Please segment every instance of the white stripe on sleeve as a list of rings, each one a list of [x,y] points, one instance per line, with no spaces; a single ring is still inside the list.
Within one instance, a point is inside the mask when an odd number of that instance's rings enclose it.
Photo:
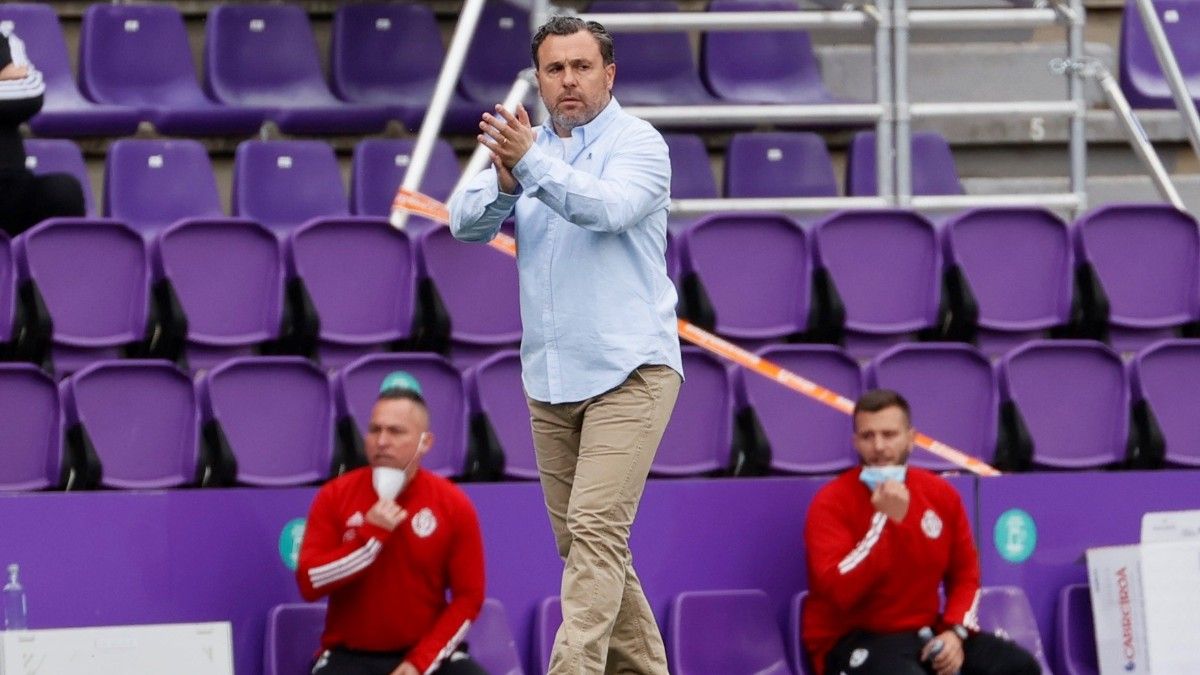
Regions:
[[[887,517],[884,513],[876,512],[873,517],[867,533],[859,543],[838,565],[838,569],[841,574],[846,574],[859,565],[867,556],[878,541]]]

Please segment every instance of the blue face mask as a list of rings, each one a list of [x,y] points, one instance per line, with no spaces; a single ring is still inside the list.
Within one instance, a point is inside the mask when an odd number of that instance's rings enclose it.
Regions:
[[[864,466],[861,471],[860,475],[860,479],[872,492],[885,481],[892,480],[903,483],[905,479],[907,466],[905,465],[888,465],[884,466]]]

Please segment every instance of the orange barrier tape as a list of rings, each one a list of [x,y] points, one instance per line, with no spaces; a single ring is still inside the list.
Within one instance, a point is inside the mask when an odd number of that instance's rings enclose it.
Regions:
[[[708,351],[735,363],[819,402],[846,414],[852,414],[854,402],[841,395],[781,367],[698,327],[683,319],[678,319],[678,330],[681,337]],[[914,441],[916,445],[966,470],[981,476],[1000,476],[1000,471],[982,461],[918,431]],[[428,218],[444,224],[449,224],[449,212],[445,205],[425,195],[401,188],[394,199],[393,208]],[[488,245],[515,258],[516,243],[514,238],[501,232]]]

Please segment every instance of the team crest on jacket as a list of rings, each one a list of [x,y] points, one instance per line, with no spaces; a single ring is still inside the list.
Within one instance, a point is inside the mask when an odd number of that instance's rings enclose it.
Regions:
[[[428,507],[424,507],[412,518],[412,528],[414,533],[419,537],[424,538],[430,536],[435,530],[437,526],[437,521],[432,511]]]
[[[863,664],[867,659],[869,655],[869,650],[862,648],[858,648],[851,653],[848,665],[852,668],[856,668]]]
[[[927,509],[924,513],[921,520],[921,526],[923,531],[928,538],[935,539],[939,537],[942,532],[943,524],[938,515],[931,509]]]

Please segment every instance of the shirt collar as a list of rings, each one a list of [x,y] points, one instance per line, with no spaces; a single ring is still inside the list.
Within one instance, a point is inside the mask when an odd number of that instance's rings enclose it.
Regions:
[[[579,139],[581,147],[587,145],[604,131],[619,114],[621,107],[615,96],[611,96],[609,102],[593,120],[572,130],[572,136]],[[542,125],[546,132],[552,136],[557,136],[553,126],[552,120],[548,117]]]

